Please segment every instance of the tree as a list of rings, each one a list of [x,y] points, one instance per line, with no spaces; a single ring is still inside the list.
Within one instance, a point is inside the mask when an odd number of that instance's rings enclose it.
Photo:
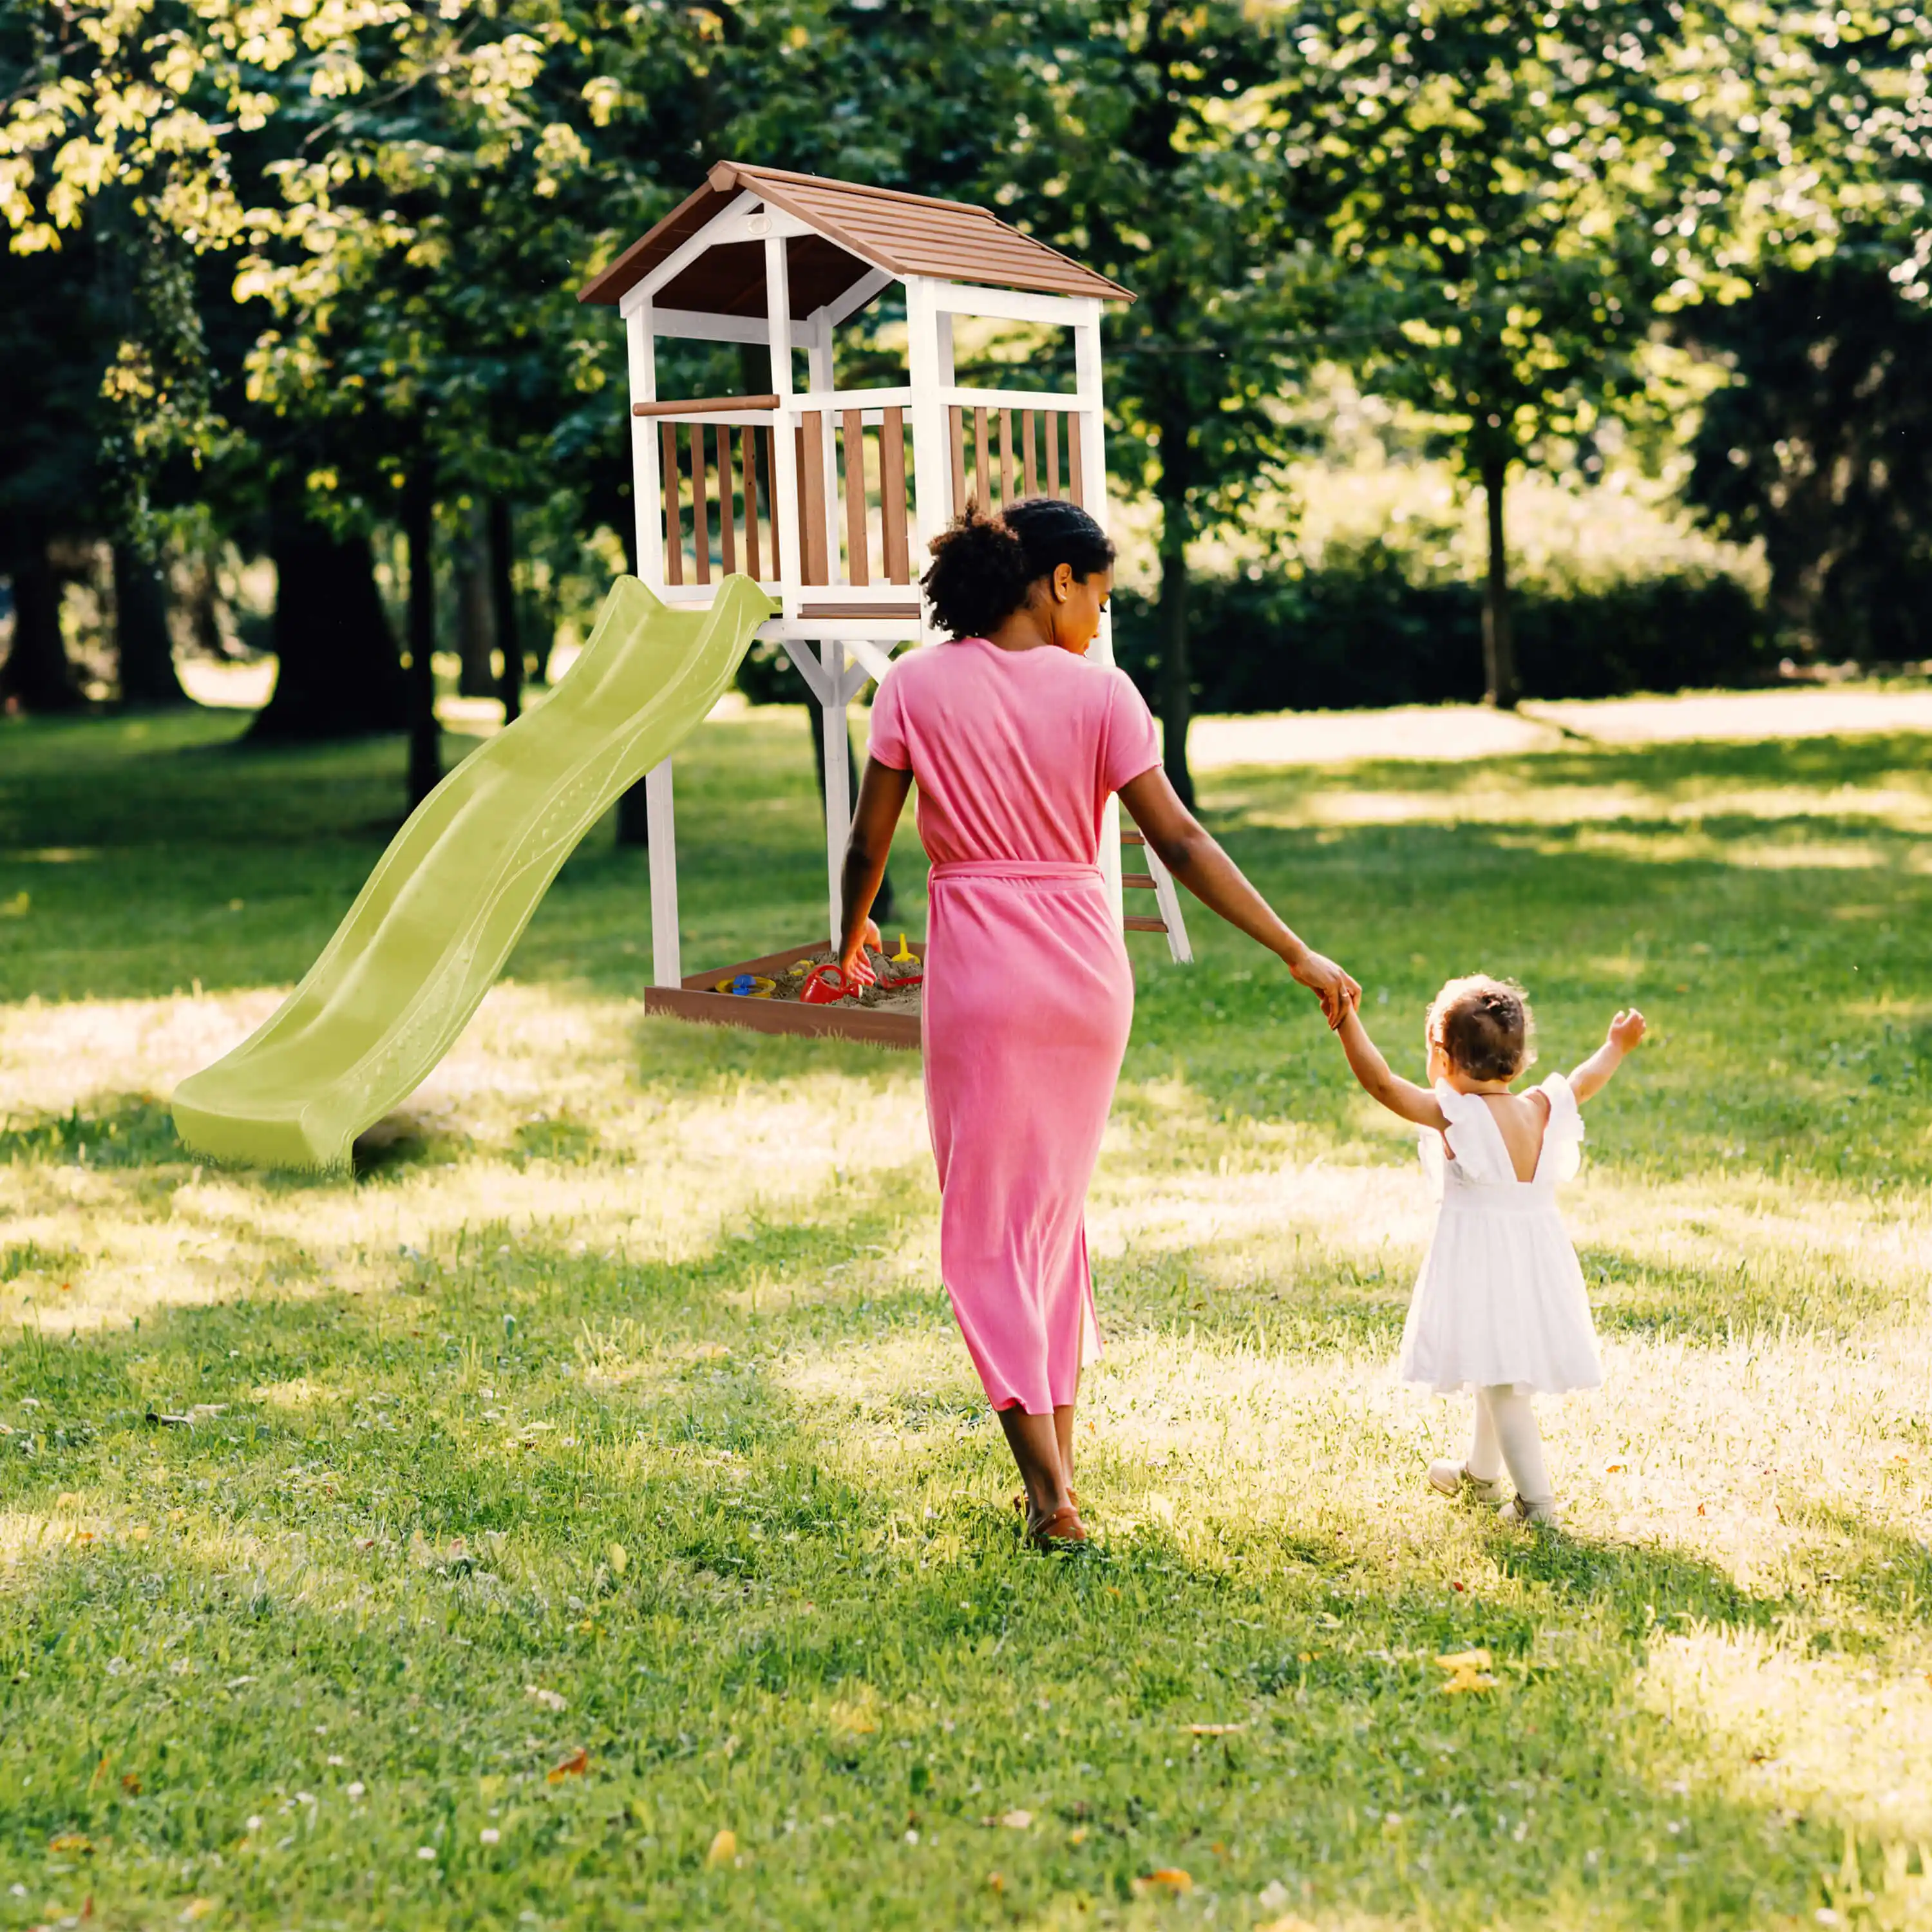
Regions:
[[[1294,9],[1296,62],[1278,100],[1299,188],[1324,211],[1325,233],[1350,287],[1352,359],[1366,385],[1425,412],[1437,427],[1438,446],[1484,493],[1489,538],[1484,632],[1488,701],[1506,707],[1516,701],[1504,505],[1512,473],[1584,449],[1604,417],[1647,408],[1653,392],[1642,352],[1660,317],[1714,290],[1737,295],[1748,247],[1738,231],[1746,188],[1798,163],[1760,152],[1751,106],[1762,100],[1760,46],[1714,8],[1626,0],[1567,8],[1511,0],[1390,0],[1367,8],[1338,0]]]
[[[1727,536],[1763,543],[1774,610],[1802,647],[1832,658],[1894,662],[1932,656],[1932,308],[1908,300],[1883,262],[1848,255],[1808,270],[1772,272],[1750,301],[1686,318],[1692,340],[1727,364],[1734,380],[1710,398],[1695,439],[1688,495],[1705,518]]]
[[[1190,545],[1235,520],[1252,505],[1268,470],[1298,447],[1298,431],[1279,401],[1291,367],[1278,344],[1284,331],[1307,319],[1319,298],[1306,260],[1280,247],[1282,130],[1256,109],[1256,93],[1277,78],[1284,44],[1276,27],[1239,0],[1195,4],[1153,0],[1148,4],[1076,4],[1048,15],[1030,64],[1038,96],[1019,143],[994,165],[1019,188],[1013,210],[1031,227],[1135,292],[1138,302],[1108,320],[1110,466],[1124,488],[1148,490],[1161,507],[1159,692],[1166,769],[1184,800],[1194,796],[1186,748],[1196,682],[1191,663]]]

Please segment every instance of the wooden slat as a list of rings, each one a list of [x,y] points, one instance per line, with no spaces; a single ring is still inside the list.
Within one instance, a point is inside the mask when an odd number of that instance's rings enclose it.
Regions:
[[[1028,410],[1023,412],[1021,417],[1024,492],[1029,500],[1040,494],[1036,454],[1037,412]]]
[[[778,532],[778,430],[763,428],[757,434],[765,450],[765,529],[771,537],[771,574],[776,578],[784,576],[784,538]]]
[[[1076,505],[1084,508],[1084,470],[1080,420],[1077,415],[1070,413],[1066,418],[1069,464],[1069,497]]]
[[[683,584],[683,538],[679,501],[680,476],[676,425],[666,422],[660,425],[661,464],[665,529],[664,561],[667,584],[680,586]]]
[[[688,413],[776,410],[780,400],[776,394],[746,396],[706,397],[681,400],[663,400],[633,404],[632,412],[636,417],[659,417]]]
[[[1124,929],[1130,932],[1166,933],[1167,930],[1164,920],[1157,916],[1128,916],[1123,920]]]
[[[722,569],[726,576],[735,573],[738,568],[736,536],[736,491],[732,454],[733,430],[728,426],[719,426],[717,430]]]
[[[803,561],[802,582],[822,585],[830,581],[826,555],[824,480],[824,424],[823,412],[802,412],[798,432],[801,516],[803,528],[800,554]]]
[[[1059,439],[1063,416],[1059,412],[1049,412],[1045,416],[1046,495],[1057,499],[1060,494]]]
[[[703,425],[692,425],[689,430],[691,442],[691,467],[696,584],[707,586],[711,581],[708,468],[705,449],[705,430]]]
[[[756,581],[760,579],[757,480],[759,431],[749,426],[740,431],[743,474],[746,566],[746,573]]]
[[[967,501],[967,492],[964,449],[964,410],[956,406],[949,410],[953,512],[956,516],[963,511]]]
[[[1129,830],[1123,831],[1120,836],[1122,844],[1130,846],[1144,847],[1147,842],[1144,834],[1137,830]]]
[[[844,451],[846,536],[848,554],[848,581],[856,587],[870,584],[868,523],[866,501],[866,471],[862,413],[856,410],[842,412],[842,436]]]
[[[903,411],[897,406],[884,410],[880,444],[881,518],[885,571],[889,580],[898,584],[910,582],[908,510],[904,460]]]
[[[983,513],[991,515],[994,509],[991,469],[991,442],[988,427],[988,412],[984,406],[974,409],[975,496]]]
[[[918,618],[921,608],[916,599],[903,602],[870,602],[800,603],[798,608],[801,619],[874,619],[898,620]]]
[[[1156,890],[1156,883],[1150,874],[1130,872],[1122,875],[1123,888],[1150,890]]]
[[[1000,506],[1003,512],[1015,502],[1015,455],[1013,437],[1013,411],[1010,408],[1001,408],[999,416],[1000,474],[1001,483]]]

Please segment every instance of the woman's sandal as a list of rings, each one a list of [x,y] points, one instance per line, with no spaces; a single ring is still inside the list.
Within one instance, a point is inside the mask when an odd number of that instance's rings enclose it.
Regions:
[[[1024,1518],[1027,1514],[1028,1505],[1026,1493],[1023,1490],[1015,1495],[1012,1499],[1012,1506],[1016,1514]],[[1067,1492],[1070,1502],[1077,1508],[1078,1502],[1078,1491],[1070,1486]]]
[[[1043,1518],[1027,1517],[1026,1540],[1042,1550],[1085,1544],[1088,1540],[1087,1531],[1076,1507],[1071,1502]]]

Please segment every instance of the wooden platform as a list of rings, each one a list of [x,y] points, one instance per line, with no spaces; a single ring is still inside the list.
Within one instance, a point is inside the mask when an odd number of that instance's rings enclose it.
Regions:
[[[746,962],[716,968],[686,978],[678,988],[653,986],[646,990],[646,1010],[694,1022],[736,1027],[767,1034],[846,1038],[898,1050],[917,1050],[921,1043],[921,1022],[918,1014],[869,1010],[846,1000],[824,1006],[718,993],[712,990],[717,982],[743,974],[776,977],[786,968],[826,949],[820,940]],[[923,938],[916,950],[923,957]]]

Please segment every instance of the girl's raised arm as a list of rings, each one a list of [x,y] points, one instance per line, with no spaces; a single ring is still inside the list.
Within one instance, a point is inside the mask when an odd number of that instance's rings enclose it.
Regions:
[[[1352,1001],[1336,1030],[1346,1054],[1358,1081],[1372,1098],[1400,1118],[1439,1131],[1447,1130],[1448,1121],[1430,1090],[1394,1074],[1363,1026],[1357,1006]]]
[[[1615,1073],[1626,1054],[1642,1040],[1647,1027],[1641,1012],[1634,1009],[1619,1011],[1611,1021],[1604,1045],[1570,1075],[1569,1082],[1576,1101],[1581,1105],[1600,1090]]]

